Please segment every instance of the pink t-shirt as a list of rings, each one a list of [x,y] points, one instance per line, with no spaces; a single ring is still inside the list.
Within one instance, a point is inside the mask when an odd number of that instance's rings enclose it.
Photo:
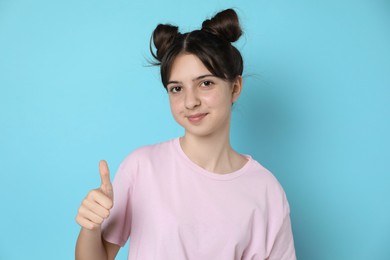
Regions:
[[[296,259],[289,213],[289,205],[282,187],[272,174],[249,156],[245,155],[248,161],[241,169],[229,174],[218,174],[207,171],[194,163],[187,157],[181,148],[179,138],[162,143],[143,147],[134,151],[121,164],[113,182],[114,190],[114,205],[109,217],[103,224],[103,236],[106,241],[123,246],[130,236],[130,246],[128,259],[133,260],[159,259],[164,260],[189,259],[193,260],[268,259]]]

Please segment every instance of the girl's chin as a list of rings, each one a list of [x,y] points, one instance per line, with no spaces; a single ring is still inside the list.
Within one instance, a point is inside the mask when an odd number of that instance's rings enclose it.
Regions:
[[[196,138],[203,138],[215,136],[216,131],[211,130],[213,129],[205,128],[184,128],[185,132],[185,136],[188,136]]]

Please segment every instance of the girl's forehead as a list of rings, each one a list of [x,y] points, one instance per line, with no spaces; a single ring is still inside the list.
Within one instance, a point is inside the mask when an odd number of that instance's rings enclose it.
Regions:
[[[177,78],[188,77],[199,77],[199,75],[211,75],[211,73],[197,56],[193,54],[180,54],[180,55],[176,57],[171,67],[170,80]]]

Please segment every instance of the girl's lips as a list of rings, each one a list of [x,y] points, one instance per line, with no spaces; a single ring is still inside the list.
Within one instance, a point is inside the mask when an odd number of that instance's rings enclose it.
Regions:
[[[188,120],[191,122],[198,122],[202,120],[207,114],[208,113],[197,113],[199,114],[191,115],[187,116]]]

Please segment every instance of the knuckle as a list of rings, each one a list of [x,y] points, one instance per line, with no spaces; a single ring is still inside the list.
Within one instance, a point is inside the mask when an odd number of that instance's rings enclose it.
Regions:
[[[93,224],[89,222],[90,223],[86,223],[82,226],[85,228],[89,230],[92,230],[93,228]]]
[[[96,191],[94,190],[90,190],[92,191],[89,191],[86,197],[86,199],[90,200],[91,199],[95,196]]]
[[[78,215],[83,215],[84,209],[83,211],[83,207],[80,207],[78,210]]]
[[[81,206],[87,206],[88,202],[88,201],[86,198],[84,201],[83,199]]]
[[[107,210],[106,209],[103,213],[102,218],[103,216],[103,220],[104,219],[108,218],[109,214],[109,211]]]
[[[100,224],[95,223],[91,223],[90,226],[90,230],[96,229],[100,227]]]

